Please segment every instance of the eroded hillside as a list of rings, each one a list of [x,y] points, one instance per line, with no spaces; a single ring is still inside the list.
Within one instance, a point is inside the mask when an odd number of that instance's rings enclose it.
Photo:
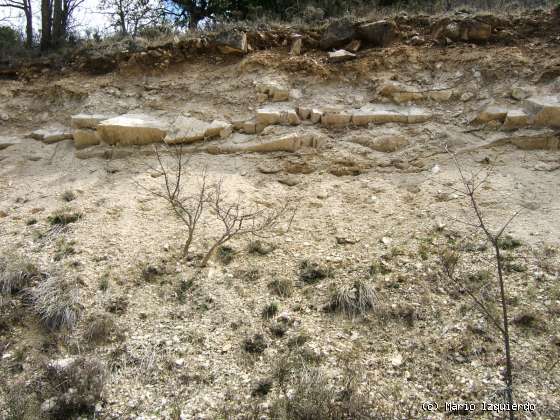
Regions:
[[[332,56],[317,49],[325,36],[305,33],[301,44],[287,29],[283,38],[258,44],[251,34],[252,52],[241,56],[209,52],[167,61],[163,67],[128,57],[98,76],[72,67],[20,74],[17,80],[0,80],[0,275],[2,295],[0,321],[1,413],[63,418],[88,413],[96,418],[444,418],[444,401],[500,402],[504,360],[500,333],[465,291],[474,291],[495,315],[500,309],[491,249],[474,222],[472,208],[462,195],[461,175],[485,177],[477,201],[491,229],[498,229],[518,210],[501,245],[511,319],[515,399],[534,404],[534,411],[518,413],[520,418],[557,418],[560,413],[558,359],[560,354],[559,212],[560,48],[548,22],[535,17],[533,26],[524,19],[494,25],[485,41],[486,27],[453,35],[450,21],[417,32],[418,22],[397,23],[398,39],[381,48],[344,41],[349,56]],[[166,145],[187,155],[184,190],[196,192],[203,173],[242,205],[274,210],[287,200],[297,209],[287,232],[287,220],[262,237],[235,236],[201,268],[200,261],[222,231],[213,211],[205,212],[187,258],[181,256],[186,230],[166,200],[151,192],[165,192],[154,149]],[[445,278],[445,257],[450,251],[457,255],[458,285]],[[438,402],[440,411],[426,412],[423,402]],[[485,419],[503,414],[490,411],[478,413]]]

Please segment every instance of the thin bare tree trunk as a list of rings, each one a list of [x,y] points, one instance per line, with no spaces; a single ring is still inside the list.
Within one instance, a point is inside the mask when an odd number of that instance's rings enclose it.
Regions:
[[[24,0],[24,9],[26,20],[26,40],[25,44],[26,48],[32,48],[33,44],[33,23],[32,6],[30,0]]]
[[[51,48],[52,42],[52,35],[51,31],[52,27],[52,4],[51,0],[41,0],[41,40],[40,44],[42,52]]]

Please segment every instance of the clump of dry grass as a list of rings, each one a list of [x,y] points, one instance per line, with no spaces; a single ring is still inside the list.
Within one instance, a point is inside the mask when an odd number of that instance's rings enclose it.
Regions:
[[[100,400],[107,376],[106,368],[103,363],[94,358],[86,357],[80,357],[73,359],[65,359],[53,361],[46,366],[44,375],[47,382],[50,386],[49,389],[53,397],[51,397],[52,404],[48,412],[52,418],[73,418],[77,415],[91,413],[94,409],[96,402]]]
[[[251,337],[247,337],[244,341],[243,346],[245,351],[249,353],[262,353],[268,346],[265,339],[264,335],[260,334],[256,334]]]
[[[280,297],[286,298],[291,296],[293,292],[293,282],[289,279],[273,279],[268,285],[269,290],[273,293]]]
[[[350,317],[352,317],[364,315],[374,309],[377,303],[377,299],[375,289],[369,282],[362,280],[357,280],[350,284],[345,284],[337,288],[333,289],[329,303],[325,309],[334,312],[338,312]]]
[[[329,267],[317,261],[306,260],[301,261],[299,268],[299,277],[302,282],[309,284],[314,284],[323,279],[327,277],[330,273]]]
[[[266,305],[263,309],[261,314],[264,319],[270,319],[274,317],[278,313],[279,309],[279,305],[275,302],[271,302],[271,303]]]
[[[41,275],[37,267],[28,259],[16,254],[8,254],[0,257],[0,294],[7,296],[17,293],[31,286],[32,283],[39,280]]]
[[[47,218],[48,222],[52,225],[59,225],[64,226],[75,222],[82,218],[83,215],[79,212],[72,211],[68,209],[59,209],[54,212]]]
[[[61,196],[61,198],[63,201],[70,202],[76,199],[77,198],[76,194],[72,191],[70,190],[66,190]]]
[[[247,249],[248,253],[251,254],[263,255],[267,255],[274,251],[275,248],[274,245],[266,243],[260,240],[254,240],[249,242]]]
[[[84,332],[84,339],[88,342],[98,344],[107,342],[115,329],[115,322],[113,316],[106,313],[96,313],[89,316],[86,324],[86,328]]]
[[[76,283],[65,278],[54,275],[50,275],[47,279],[41,282],[35,287],[30,290],[33,307],[43,322],[49,329],[56,330],[65,328],[69,330],[73,329],[78,319],[81,308],[79,301],[79,289]]]

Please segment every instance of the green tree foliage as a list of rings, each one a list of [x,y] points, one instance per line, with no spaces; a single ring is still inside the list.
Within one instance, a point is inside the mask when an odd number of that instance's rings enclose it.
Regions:
[[[20,39],[19,35],[15,30],[10,27],[6,26],[0,26],[0,51],[11,50],[20,45]]]

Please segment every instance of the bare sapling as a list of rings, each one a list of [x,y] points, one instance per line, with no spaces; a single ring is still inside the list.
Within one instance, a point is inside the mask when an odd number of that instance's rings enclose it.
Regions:
[[[170,156],[172,161],[171,165],[167,164],[158,147],[155,147],[155,153],[158,164],[157,168],[152,168],[158,176],[163,176],[164,182],[164,186],[163,191],[159,190],[148,190],[153,194],[167,201],[175,214],[178,218],[186,227],[186,238],[183,245],[181,254],[183,258],[187,257],[197,228],[206,206],[211,201],[212,189],[208,182],[207,169],[203,169],[199,176],[196,177],[195,181],[187,176],[188,161],[185,157],[181,146],[171,148],[165,147],[167,153],[165,154]],[[195,186],[194,190],[186,191],[185,186],[187,182],[190,187]]]
[[[457,272],[457,268],[459,260],[459,253],[449,250],[441,251],[440,256],[444,275],[454,286],[465,292],[474,303],[476,307],[501,334],[505,356],[504,394],[509,407],[509,418],[514,420],[513,401],[513,383],[511,347],[511,342],[509,328],[508,303],[503,264],[503,258],[501,254],[501,241],[508,227],[519,213],[519,210],[511,216],[498,228],[494,229],[490,227],[482,211],[477,198],[479,191],[488,179],[492,171],[467,175],[455,155],[448,151],[459,173],[461,182],[463,188],[452,189],[459,195],[466,199],[467,203],[462,210],[471,210],[471,221],[457,220],[471,227],[484,236],[491,246],[492,252],[492,258],[495,262],[497,286],[499,291],[501,314],[495,314],[491,307],[492,302],[486,302],[477,292],[466,287]]]
[[[242,204],[239,198],[234,201],[229,201],[226,196],[223,190],[223,181],[219,180],[213,187],[209,203],[210,207],[221,224],[223,229],[221,234],[205,255],[201,263],[202,267],[206,266],[208,262],[218,247],[222,246],[233,238],[248,235],[259,237],[265,237],[273,233],[285,220],[287,223],[288,230],[297,210],[295,208],[288,199],[281,205],[276,207],[268,208],[256,205],[250,206]]]

